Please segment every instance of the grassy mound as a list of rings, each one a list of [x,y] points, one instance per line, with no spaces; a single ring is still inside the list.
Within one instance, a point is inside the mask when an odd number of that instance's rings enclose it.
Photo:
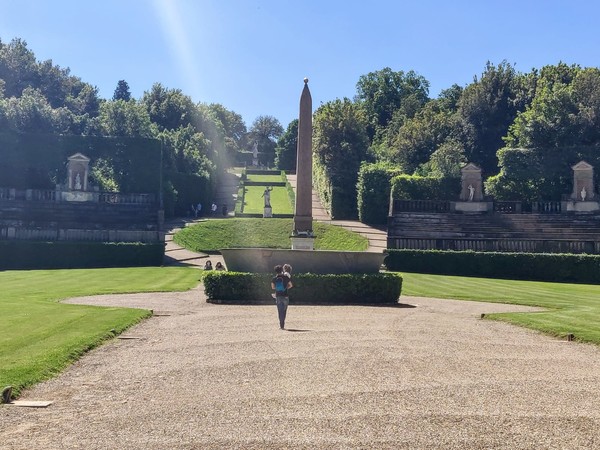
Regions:
[[[290,236],[293,225],[293,219],[285,219],[239,218],[236,219],[208,220],[186,228],[177,233],[174,237],[176,243],[192,251],[208,253],[215,253],[224,248],[270,248],[289,249],[291,245]],[[365,251],[368,247],[368,239],[358,234],[337,226],[315,222],[313,226],[316,237],[314,249],[325,250]]]

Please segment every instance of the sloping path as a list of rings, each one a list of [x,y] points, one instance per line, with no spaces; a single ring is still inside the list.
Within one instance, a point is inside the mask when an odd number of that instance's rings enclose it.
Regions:
[[[210,220],[210,216],[197,219],[189,218],[177,218],[169,220],[165,223],[166,236],[165,265],[180,265],[203,266],[208,258],[214,266],[218,261],[225,264],[221,255],[209,255],[190,251],[181,247],[173,241],[173,237],[176,232],[188,225],[204,220]],[[314,189],[312,195],[312,208],[314,220],[339,226],[360,234],[369,240],[368,252],[383,252],[387,247],[387,231],[385,227],[377,228],[356,221],[332,220],[320,201]],[[217,189],[217,204],[227,203],[229,212],[228,217],[232,217],[235,206],[235,199],[237,195],[237,184],[238,176],[234,174],[227,174],[227,176]],[[296,175],[287,175],[288,179],[294,190],[296,189]],[[216,217],[222,218],[219,211]]]
[[[224,264],[224,260],[222,256],[218,254],[210,254],[200,253],[185,249],[174,242],[173,237],[178,231],[187,226],[207,219],[202,218],[198,219],[186,218],[175,218],[165,222],[165,245],[166,243],[164,265],[181,265],[203,267],[206,261],[210,259],[214,268],[217,262]]]
[[[312,194],[312,207],[313,219],[320,222],[328,223],[339,226],[360,234],[369,239],[369,246],[367,251],[376,252],[381,252],[387,249],[387,227],[374,227],[358,221],[338,220],[332,220],[329,214],[322,204],[314,188]],[[295,174],[293,175],[286,175],[295,193],[296,188],[297,178]]]

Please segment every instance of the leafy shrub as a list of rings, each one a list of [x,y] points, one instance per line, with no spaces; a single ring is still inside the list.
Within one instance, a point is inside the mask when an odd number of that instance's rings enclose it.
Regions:
[[[402,277],[398,274],[387,273],[371,274],[343,274],[339,275],[327,274],[323,275],[306,273],[294,275],[293,280],[294,287],[289,291],[290,301],[295,304],[395,304],[400,296],[402,284]],[[272,274],[261,274],[230,272],[210,272],[204,276],[205,292],[209,302],[254,303],[274,303],[270,283]]]

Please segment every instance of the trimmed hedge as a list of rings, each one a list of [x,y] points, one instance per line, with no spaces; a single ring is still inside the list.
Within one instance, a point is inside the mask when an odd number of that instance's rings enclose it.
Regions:
[[[600,284],[600,255],[575,254],[519,253],[427,250],[387,249],[388,255],[385,260],[387,270],[434,274],[479,277],[516,279],[542,281]]]
[[[290,301],[295,304],[396,304],[401,293],[402,277],[398,274],[387,273],[354,275],[356,274],[326,275],[305,273],[294,275],[292,280],[294,287],[289,291]],[[274,275],[232,272],[214,272],[206,273],[204,280],[204,288],[209,303],[237,303],[270,304],[274,302],[270,283]]]
[[[412,175],[399,175],[392,178],[391,183],[391,197],[395,200],[432,200],[441,201],[458,199],[461,187],[460,183],[460,179],[450,178],[446,178],[424,177]]]
[[[0,155],[2,162],[0,166],[0,186],[24,189],[54,189],[57,183],[64,183],[67,178],[67,158],[79,151],[91,159],[90,168],[98,159],[102,159],[113,167],[120,192],[133,193],[158,193],[160,185],[161,147],[160,140],[139,138],[83,136],[26,133],[2,132],[0,136]]]
[[[209,214],[211,204],[213,197],[214,185],[212,181],[208,178],[193,174],[187,174],[175,172],[167,172],[165,175],[172,185],[176,192],[175,202],[173,206],[174,215],[185,216],[190,213],[192,205],[197,205],[199,201],[203,204],[202,208],[201,215],[205,215]]]
[[[358,174],[357,193],[357,199],[359,220],[364,223],[380,225],[387,224],[389,209],[390,193],[391,187],[390,182],[393,177],[401,174],[401,170],[388,164],[381,163],[369,164],[363,163]]]
[[[164,243],[112,243],[63,241],[55,242],[10,240],[12,241],[0,241],[0,270],[27,269],[89,268],[118,267],[159,266],[163,264],[165,247]]]

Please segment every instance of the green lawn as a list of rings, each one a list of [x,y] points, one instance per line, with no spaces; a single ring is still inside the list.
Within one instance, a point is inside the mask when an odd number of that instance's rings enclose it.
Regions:
[[[244,205],[243,212],[247,214],[262,214],[264,210],[264,201],[263,194],[266,186],[245,186]],[[274,214],[293,214],[293,210],[286,187],[279,186],[275,186],[270,194],[270,201],[272,208]]]
[[[119,308],[108,308],[63,304],[57,301],[65,298],[98,294],[187,290],[198,284],[199,270],[190,268],[150,268],[87,269],[22,271],[10,271],[0,272],[0,285],[2,289],[0,297],[0,389],[11,384],[16,395],[24,388],[58,373],[82,354],[114,335],[111,330],[119,333],[148,316],[150,312],[146,310]]]
[[[486,318],[505,321],[557,336],[563,337],[570,333],[574,334],[577,340],[600,344],[600,286],[596,285],[572,284],[491,279],[407,273],[403,273],[403,295],[516,304],[545,307],[548,311],[529,313],[507,313],[486,315]]]
[[[252,247],[289,249],[291,246],[290,235],[293,228],[293,219],[266,218],[236,218],[232,219],[208,220],[185,228],[176,234],[174,238],[175,242],[184,247],[197,252],[214,253],[223,248]],[[340,227],[321,223],[313,222],[314,230],[316,236],[315,248],[321,250],[342,250],[361,251],[368,249],[368,240],[363,236]]]

